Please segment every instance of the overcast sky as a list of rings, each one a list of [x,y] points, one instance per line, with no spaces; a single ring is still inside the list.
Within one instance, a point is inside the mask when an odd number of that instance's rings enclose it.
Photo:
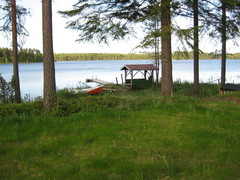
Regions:
[[[110,42],[110,45],[99,45],[96,43],[80,43],[75,41],[78,37],[78,33],[74,31],[65,28],[67,20],[61,17],[57,12],[59,10],[70,10],[75,3],[79,0],[54,0],[52,4],[53,12],[53,30],[54,52],[57,53],[88,53],[92,52],[105,53],[130,53],[138,44],[141,39],[142,34],[141,32],[136,36],[141,36],[138,38],[132,38],[127,40]],[[42,11],[41,0],[16,0],[16,3],[23,6],[27,8],[31,11],[31,16],[26,17],[26,22],[25,26],[28,31],[30,36],[26,38],[26,41],[23,47],[26,48],[34,48],[38,49],[42,51]],[[203,51],[208,52],[214,51],[216,48],[220,49],[220,44],[211,43],[207,40],[203,40],[200,45]],[[7,40],[1,33],[0,36],[0,47],[11,47],[11,40]],[[239,47],[234,47],[228,43],[228,52],[240,52]],[[177,43],[173,42],[173,52],[175,49]],[[141,51],[143,50],[135,50],[135,52]],[[179,23],[187,23],[183,21]]]

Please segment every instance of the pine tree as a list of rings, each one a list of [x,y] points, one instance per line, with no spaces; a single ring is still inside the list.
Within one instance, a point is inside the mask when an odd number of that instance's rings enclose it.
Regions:
[[[15,86],[14,84],[15,92],[15,99],[17,103],[19,103],[21,102],[20,85],[19,75],[18,62],[18,53],[17,32],[17,28],[16,11],[16,2],[15,0],[11,0],[12,14],[12,37],[13,55],[13,72],[14,80]]]
[[[20,83],[19,77],[18,60],[18,45],[17,36],[20,35],[27,36],[28,34],[27,30],[24,27],[23,18],[30,13],[28,12],[26,8],[24,8],[16,5],[16,0],[4,0],[5,4],[4,6],[0,6],[0,9],[6,12],[0,20],[4,21],[3,25],[1,26],[0,27],[0,31],[7,33],[8,33],[12,32],[12,36],[13,58],[13,73],[15,85],[14,84],[15,92],[15,98],[16,102],[20,103],[21,102]]]
[[[163,35],[161,36],[162,50],[162,84],[161,89],[162,95],[167,96],[169,96],[173,94],[173,89],[172,70],[172,65],[171,46],[171,30],[172,32],[171,24],[171,20],[170,13],[171,15],[170,8],[171,0],[162,0],[161,9],[161,25],[162,33]]]
[[[199,12],[198,4],[199,4],[198,0],[193,0],[194,19],[194,51],[194,92],[195,96],[199,96],[199,28],[199,21],[198,17],[199,15],[198,10]]]
[[[164,79],[162,82],[162,95],[170,95],[173,93],[172,86],[172,79],[171,46],[171,20],[170,15],[171,13],[170,8],[174,7],[175,3],[171,0],[163,0],[159,2],[155,0],[126,0],[122,1],[116,0],[104,0],[100,2],[93,0],[80,0],[73,6],[74,10],[64,11],[59,11],[62,15],[68,18],[72,18],[74,20],[68,21],[67,28],[76,30],[80,32],[78,41],[87,41],[96,40],[99,42],[103,42],[108,43],[109,39],[117,40],[124,38],[129,35],[134,35],[135,33],[134,25],[139,23],[141,24],[149,20],[158,13],[164,17],[162,22],[164,23],[162,30],[157,36],[161,37],[164,43],[162,43],[163,48],[164,52],[162,58],[164,62],[163,68],[167,68],[162,71],[162,78]],[[164,11],[163,13],[161,9]],[[168,13],[167,15],[164,13]]]
[[[233,41],[238,37],[240,37],[240,0],[216,0],[212,2],[208,1],[209,8],[206,12],[206,16],[209,17],[205,19],[205,22],[209,29],[209,36],[213,38],[219,40],[220,38],[222,45],[221,54],[222,58],[221,73],[221,86],[225,86],[226,76],[226,70],[227,44],[228,40],[233,40]]]
[[[42,0],[42,12],[43,32],[43,57],[44,63],[43,61],[44,69],[44,107],[49,110],[54,106],[56,92],[55,71],[54,58],[53,51],[53,47],[52,26],[52,1],[50,0]]]

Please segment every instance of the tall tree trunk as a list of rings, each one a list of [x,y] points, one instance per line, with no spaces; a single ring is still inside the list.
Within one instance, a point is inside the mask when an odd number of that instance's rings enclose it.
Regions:
[[[159,74],[160,60],[159,44],[159,38],[157,37],[155,37],[155,66],[157,67],[156,74],[156,88],[159,84]]]
[[[171,25],[170,10],[170,6],[171,0],[162,0],[161,3],[161,14],[162,12],[161,18],[162,34],[163,34],[161,38],[162,48],[162,77],[161,92],[163,96],[169,96],[173,94],[173,89],[172,70],[172,64],[171,45]]]
[[[13,72],[15,95],[15,99],[17,103],[20,103],[21,101],[20,86],[19,75],[18,62],[18,58],[17,41],[17,29],[16,12],[16,2],[15,0],[11,0],[12,18],[12,37],[13,55]]]
[[[226,77],[226,39],[227,41],[226,32],[226,0],[222,0],[222,56],[221,73],[221,86],[224,86],[225,85]]]
[[[194,0],[193,4],[194,8],[194,92],[195,96],[199,96],[199,39],[198,22],[198,0]]]
[[[54,105],[56,92],[55,73],[54,59],[53,50],[52,26],[52,1],[50,0],[42,0],[42,11],[43,31],[43,52],[44,80],[44,107],[47,109],[51,109]]]
[[[157,68],[156,73],[156,87],[158,86],[159,82],[159,73],[160,61],[159,42],[159,37],[157,37],[159,36],[155,37],[155,64]],[[159,20],[160,19],[156,18],[155,31],[159,31]]]

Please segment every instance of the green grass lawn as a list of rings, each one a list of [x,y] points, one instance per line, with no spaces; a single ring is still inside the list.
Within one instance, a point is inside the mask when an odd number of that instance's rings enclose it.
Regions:
[[[44,113],[41,109],[41,103],[37,102],[27,103],[18,105],[14,104],[0,106],[0,179],[120,179],[151,179],[240,179],[240,105],[234,103],[221,101],[221,97],[204,99],[181,96],[176,96],[172,98],[162,98],[159,92],[145,91],[139,92],[128,92],[95,96],[85,96],[63,92],[59,97],[54,111],[50,113]]]

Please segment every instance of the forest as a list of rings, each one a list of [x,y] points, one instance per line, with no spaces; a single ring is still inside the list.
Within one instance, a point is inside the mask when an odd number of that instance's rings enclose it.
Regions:
[[[75,60],[73,61],[92,60],[135,60],[150,59],[154,59],[154,53],[125,54],[115,53],[58,53],[54,54],[54,60],[57,61],[70,61]],[[20,49],[18,56],[19,60],[19,62],[24,63],[39,62],[43,62],[43,55],[40,50],[27,48],[28,49]],[[12,63],[12,50],[8,48],[0,48],[0,63],[3,64]],[[173,52],[172,55],[173,59],[193,59],[193,52],[182,52],[178,51],[180,52]],[[221,59],[221,54],[219,53],[200,53],[200,59]],[[228,54],[227,57],[229,59],[240,59],[240,53],[237,53],[233,54]]]
[[[43,61],[43,57],[42,53],[39,50],[35,49],[27,48],[25,49],[20,49],[18,55],[18,61],[21,62],[27,63],[32,62],[41,62]],[[12,63],[12,50],[8,48],[0,48],[0,62],[1,64],[6,63]]]
[[[54,54],[54,57],[55,61],[61,61],[82,60],[125,60],[142,59],[147,59],[151,58],[151,55],[147,54],[129,54],[111,53],[61,53],[57,54]]]
[[[151,59],[155,59],[155,57],[154,53],[144,52],[146,53],[133,54],[129,54],[111,53],[64,53],[54,54],[54,57],[55,61],[70,61],[74,60],[78,61],[83,60],[134,60]],[[172,54],[172,58],[175,59],[193,59],[193,52],[184,52],[180,51],[178,52],[173,52]],[[221,54],[219,53],[200,53],[199,59],[221,59]],[[240,53],[236,53],[232,54],[228,54],[227,57],[229,59],[240,59]]]

